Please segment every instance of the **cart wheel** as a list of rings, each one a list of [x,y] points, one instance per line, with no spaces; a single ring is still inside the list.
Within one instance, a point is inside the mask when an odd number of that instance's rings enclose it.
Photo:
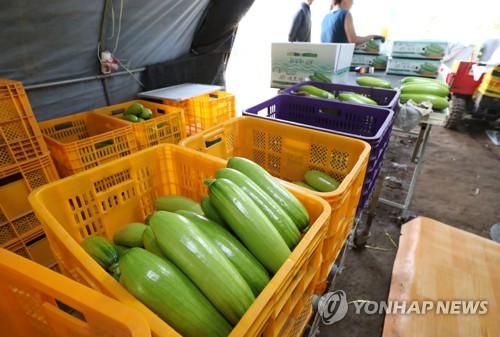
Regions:
[[[450,114],[444,126],[446,129],[456,130],[460,124],[462,119],[466,112],[467,104],[465,97],[460,97],[452,94],[450,105]]]
[[[364,249],[370,236],[370,234],[366,235],[362,233],[364,232],[359,231],[355,231],[357,232],[354,232],[352,242],[352,249],[356,250],[357,249]]]

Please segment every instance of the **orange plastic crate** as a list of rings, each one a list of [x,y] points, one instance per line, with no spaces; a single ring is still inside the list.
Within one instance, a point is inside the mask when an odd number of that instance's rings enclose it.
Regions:
[[[41,226],[29,234],[24,236],[23,239],[19,240],[12,244],[4,247],[0,247],[6,249],[35,262],[49,268],[54,268],[57,264],[57,262],[42,227]]]
[[[85,112],[56,119],[40,122],[39,125],[61,177],[66,177],[102,164],[128,155],[139,150],[132,125],[125,124],[120,120],[90,112]]]
[[[48,150],[39,128],[23,86],[21,82],[2,79],[0,79],[0,169],[6,169],[14,165],[48,154]]]
[[[81,337],[150,337],[150,329],[144,318],[136,311],[116,301],[55,272],[4,249],[0,249],[0,299],[0,325],[2,329],[2,336],[17,337],[64,337],[68,336]]]
[[[205,131],[189,137],[178,144],[219,158],[228,159],[235,156],[247,158],[257,163],[274,176],[286,181],[288,186],[296,186],[293,181],[303,181],[303,174],[311,168],[327,173],[341,183],[337,190],[327,193],[315,192],[299,187],[303,191],[322,198],[330,204],[332,213],[323,248],[323,264],[317,291],[322,292],[326,289],[328,275],[355,221],[356,211],[360,198],[371,148],[369,144],[361,140],[334,134],[253,117],[242,117],[234,118]]]
[[[226,161],[172,144],[161,144],[45,186],[30,194],[30,201],[42,223],[60,267],[64,274],[105,294],[133,307],[142,313],[148,321],[154,336],[160,337],[176,334],[174,330],[133,297],[97,264],[78,244],[88,236],[99,235],[111,238],[117,229],[130,222],[141,221],[154,210],[154,201],[157,196],[170,194],[186,196],[198,201],[209,193],[203,179],[214,177],[216,170],[225,166]],[[321,264],[322,247],[331,211],[329,205],[323,200],[293,187],[288,187],[305,206],[310,215],[312,226],[296,247],[289,258],[271,280],[233,330],[230,336],[272,336],[285,335],[300,336],[312,312],[311,300],[318,280]]]
[[[194,134],[207,129],[217,124],[236,116],[235,99],[235,95],[222,91],[214,91],[216,92],[201,95],[185,100],[181,101],[163,100],[163,103],[167,105],[183,108],[185,117],[187,134],[189,135]]]
[[[176,144],[186,137],[186,130],[183,109],[179,107],[175,107],[142,100],[136,100],[93,110],[93,112],[102,115],[114,117],[128,125],[132,125],[138,143],[139,149],[144,149],[162,143],[171,143]],[[144,122],[134,123],[121,119],[127,107],[134,103],[139,103],[153,112],[153,118]]]
[[[6,170],[0,170],[0,247],[4,247],[20,240],[25,240],[25,236],[30,236],[33,231],[41,231],[41,225],[36,217],[28,200],[28,195],[35,189],[48,183],[59,179],[55,166],[49,154],[47,154],[43,157],[34,159]]]

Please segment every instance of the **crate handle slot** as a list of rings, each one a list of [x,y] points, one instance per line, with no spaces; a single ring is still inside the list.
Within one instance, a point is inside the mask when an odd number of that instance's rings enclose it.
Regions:
[[[218,137],[218,138],[211,140],[209,140],[205,141],[205,146],[207,149],[212,146],[213,146],[218,143],[222,141],[222,137]]]
[[[67,305],[61,306],[59,305],[60,301],[56,299],[56,306],[48,302],[43,302],[42,306],[46,315],[55,319],[51,319],[58,322],[62,321],[65,325],[70,324],[78,327],[78,330],[83,331],[89,328],[85,316],[81,312],[74,309]]]
[[[319,112],[322,113],[327,113],[328,115],[337,116],[341,116],[341,111],[336,109],[328,108],[319,108]]]
[[[112,110],[111,112],[111,116],[115,116],[117,115],[124,114],[125,110],[126,109],[122,108],[120,109]]]
[[[73,126],[73,122],[69,121],[71,122],[67,122],[54,125],[54,130],[57,131],[66,130],[64,129],[72,128]]]
[[[12,183],[23,179],[23,175],[20,173],[16,173],[11,175],[0,179],[0,187],[7,185]]]

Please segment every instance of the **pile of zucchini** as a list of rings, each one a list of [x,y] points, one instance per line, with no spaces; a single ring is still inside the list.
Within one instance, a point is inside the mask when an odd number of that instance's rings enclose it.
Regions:
[[[184,336],[227,336],[270,280],[288,258],[308,227],[310,220],[307,210],[300,201],[259,165],[247,159],[235,157],[227,161],[227,167],[219,169],[213,179],[205,180],[209,193],[199,203],[187,197],[170,195],[160,196],[154,201],[155,211],[141,223],[126,224],[115,232],[112,239],[95,236],[89,237],[81,243],[82,248],[103,268],[117,279],[126,289],[167,323]]]
[[[371,105],[379,105],[376,101],[366,95],[353,92],[341,92],[336,96],[331,92],[320,88],[314,85],[303,85],[296,89],[296,94],[301,95],[319,98],[323,98],[357,103]],[[380,88],[393,89],[393,86],[389,82],[382,79],[365,76],[356,78],[356,83],[360,86]],[[310,75],[310,80],[317,79],[315,75],[312,79]],[[318,82],[327,82],[325,81],[314,80]]]
[[[449,107],[449,103],[448,99],[449,93],[449,87],[443,82],[437,79],[409,76],[404,78],[400,81],[401,85],[399,89],[401,93],[399,100],[402,105],[411,99],[416,103],[420,103],[426,101],[430,102],[434,110],[441,110]]]

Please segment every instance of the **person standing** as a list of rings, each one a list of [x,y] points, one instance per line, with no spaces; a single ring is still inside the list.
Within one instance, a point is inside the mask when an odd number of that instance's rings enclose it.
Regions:
[[[352,14],[349,12],[353,4],[353,0],[333,0],[332,3],[331,10],[324,16],[321,26],[321,34],[320,41],[323,43],[349,43],[360,44],[375,39],[380,39],[384,43],[385,37],[378,35],[358,36],[355,31]]]
[[[311,42],[311,27],[312,23],[311,16],[310,6],[313,2],[313,0],[302,0],[300,8],[293,17],[291,29],[290,28],[288,39],[289,42]]]

